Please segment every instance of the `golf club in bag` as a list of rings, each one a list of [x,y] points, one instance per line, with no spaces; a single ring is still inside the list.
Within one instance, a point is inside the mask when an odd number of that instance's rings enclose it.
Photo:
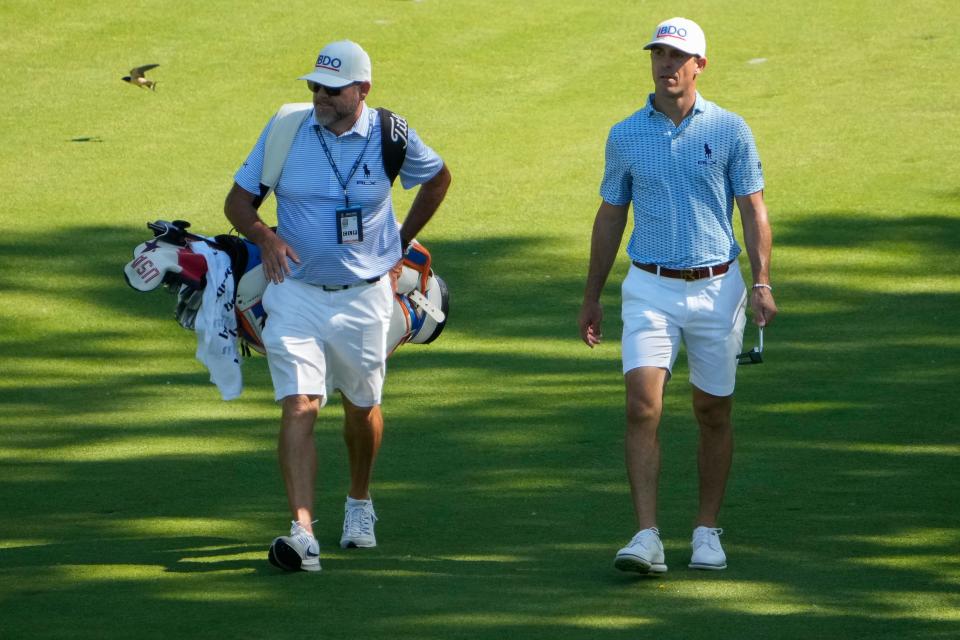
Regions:
[[[200,242],[228,256],[234,284],[234,309],[236,316],[237,336],[242,351],[248,354],[250,350],[265,354],[261,336],[267,317],[260,301],[267,284],[262,268],[259,248],[253,243],[236,235],[224,234],[210,238],[189,232],[190,223],[179,219],[172,222],[158,220],[146,224],[155,237],[133,249],[133,260],[123,267],[125,279],[132,288],[142,292],[153,291],[161,286],[177,294],[175,316],[179,324],[192,331],[203,299],[209,267],[207,259],[192,247],[192,243]],[[426,344],[435,340],[445,327],[449,306],[449,296],[446,284],[431,268],[431,256],[425,247],[414,240],[405,254],[387,338],[388,354],[406,342]]]

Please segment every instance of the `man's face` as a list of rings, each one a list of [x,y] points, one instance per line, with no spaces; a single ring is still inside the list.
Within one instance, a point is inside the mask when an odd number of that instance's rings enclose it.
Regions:
[[[356,115],[358,111],[362,97],[366,95],[365,87],[369,90],[368,83],[355,83],[339,89],[333,89],[329,91],[321,85],[307,83],[313,94],[313,101],[317,122],[322,126],[327,126]],[[328,93],[339,93],[332,96]]]
[[[667,96],[676,97],[695,91],[695,80],[706,64],[706,59],[689,54],[669,46],[658,45],[651,48],[651,59],[652,73],[656,93]]]

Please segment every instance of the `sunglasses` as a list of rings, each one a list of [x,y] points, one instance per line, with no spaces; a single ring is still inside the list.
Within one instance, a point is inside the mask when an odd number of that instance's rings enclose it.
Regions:
[[[336,97],[340,95],[343,90],[358,83],[355,82],[338,88],[333,88],[322,85],[312,81],[307,81],[308,88],[311,92],[316,93],[322,90],[328,97]]]
[[[758,346],[753,347],[750,351],[744,352],[737,355],[737,361],[738,365],[744,365],[759,364],[763,363],[763,359],[762,355],[763,349],[763,327],[759,327],[759,337]]]

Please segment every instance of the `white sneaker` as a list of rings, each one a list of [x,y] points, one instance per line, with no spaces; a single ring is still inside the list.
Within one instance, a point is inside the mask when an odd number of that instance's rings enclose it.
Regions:
[[[319,555],[319,544],[315,537],[304,529],[299,523],[294,521],[291,526],[290,535],[278,537],[272,542],[268,554],[268,560],[275,566],[286,571],[296,571],[300,570],[313,572],[317,572],[321,570]]]
[[[353,547],[370,548],[377,546],[374,530],[374,524],[377,519],[371,500],[356,500],[348,497],[345,506],[345,513],[342,536],[339,545],[344,549]]]
[[[726,557],[718,537],[724,532],[721,528],[711,528],[703,526],[699,526],[694,529],[692,540],[692,554],[689,567],[694,569],[715,570],[721,570],[726,568]]]
[[[615,558],[614,567],[622,571],[631,571],[643,574],[650,573],[663,573],[667,571],[663,548],[657,528],[649,528],[640,531],[634,536],[628,545],[618,551]]]

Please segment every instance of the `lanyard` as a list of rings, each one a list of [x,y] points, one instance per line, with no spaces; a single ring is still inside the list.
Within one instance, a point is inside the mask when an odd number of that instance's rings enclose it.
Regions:
[[[356,160],[346,179],[343,178],[337,166],[320,130],[320,125],[314,125],[315,132],[321,144],[330,165],[343,191],[345,202],[345,206],[349,208],[348,184],[356,172],[361,162],[371,138],[373,137],[373,132],[372,127],[369,128],[367,137],[363,148]]]

